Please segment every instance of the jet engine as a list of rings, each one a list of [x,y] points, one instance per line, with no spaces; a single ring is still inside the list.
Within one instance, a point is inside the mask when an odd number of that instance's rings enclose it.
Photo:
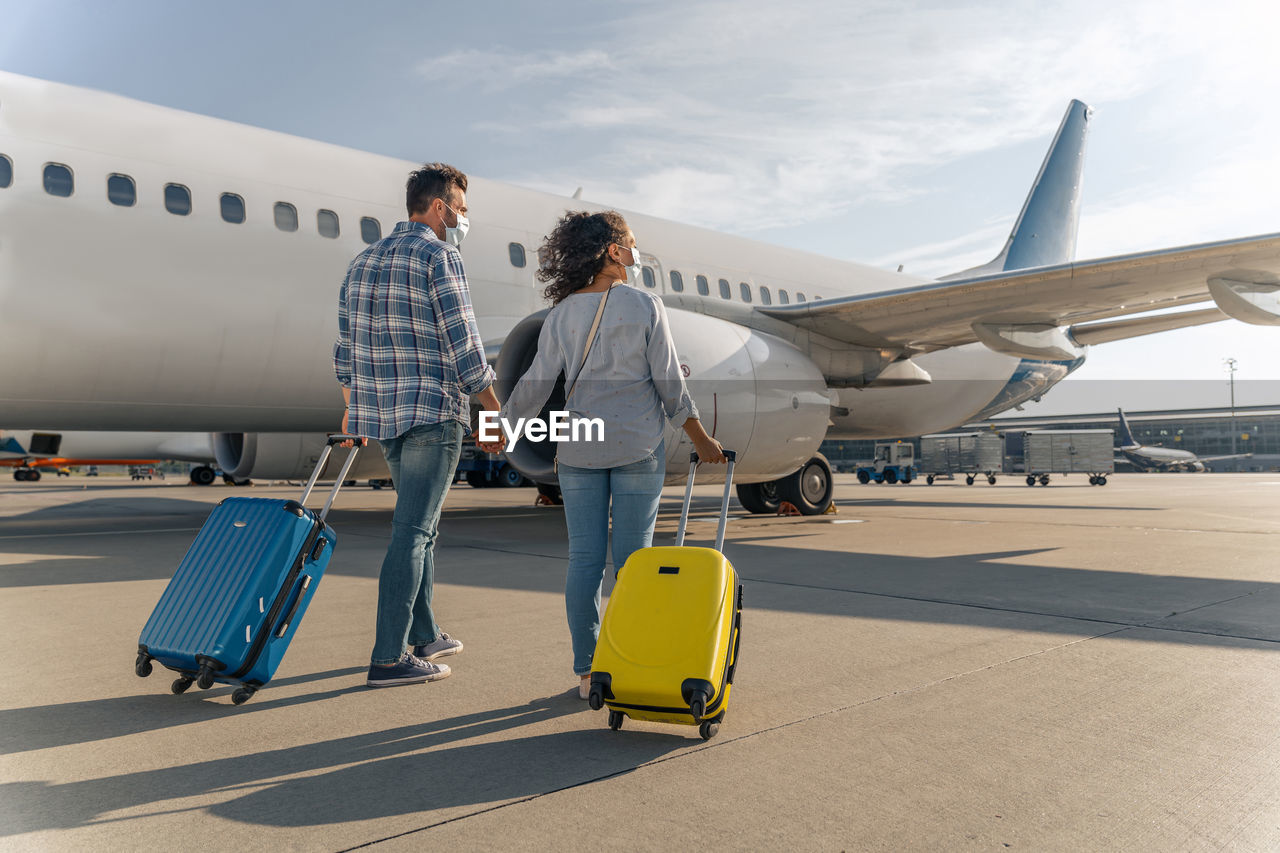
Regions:
[[[224,473],[238,480],[257,479],[305,480],[311,475],[328,439],[324,433],[212,433],[215,460]],[[375,443],[362,450],[348,476],[352,479],[381,479],[389,477],[384,460]],[[325,470],[329,476],[336,476],[346,449],[336,447]]]
[[[827,431],[830,415],[830,401],[825,381],[817,367],[803,352],[781,339],[720,319],[676,309],[667,311],[682,370],[704,427],[726,447],[739,452],[734,481],[741,484],[774,481],[799,470],[816,452]],[[525,318],[505,337],[496,366],[496,393],[504,402],[536,356],[539,334],[548,311],[544,310]],[[522,439],[505,453],[513,466],[532,479],[546,483],[554,482],[555,443]],[[687,473],[692,445],[682,430],[666,429],[667,482],[681,482]],[[538,417],[549,421],[549,412],[564,409],[564,378],[562,374]],[[699,471],[699,482],[723,481],[723,466],[709,466]],[[595,346],[608,344],[603,338]]]

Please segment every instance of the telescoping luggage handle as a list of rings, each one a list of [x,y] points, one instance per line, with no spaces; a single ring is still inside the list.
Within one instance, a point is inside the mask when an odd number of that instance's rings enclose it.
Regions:
[[[731,450],[722,450],[728,461],[727,466],[725,485],[715,546],[716,550],[722,551],[723,547],[727,524],[728,511],[734,466],[736,462],[736,452]],[[690,457],[690,471],[688,477],[677,536],[676,547],[683,546],[690,507],[695,474],[699,459],[696,452],[691,452]]]
[[[362,440],[359,436],[338,434],[330,436],[315,468],[303,492],[299,502],[304,506],[309,497],[327,462],[335,444],[350,440],[354,442],[350,452],[344,461],[340,472],[321,512],[319,518],[323,521],[326,517],[360,449]]]

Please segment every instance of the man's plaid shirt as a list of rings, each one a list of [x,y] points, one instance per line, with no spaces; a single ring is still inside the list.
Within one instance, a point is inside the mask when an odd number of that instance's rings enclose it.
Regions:
[[[369,246],[352,261],[339,293],[338,332],[333,361],[338,382],[350,389],[348,432],[375,439],[396,438],[415,426],[455,420],[469,424],[469,396],[490,386],[495,375],[485,359],[471,304],[461,256],[456,248],[437,239],[428,225],[401,221],[389,236]]]

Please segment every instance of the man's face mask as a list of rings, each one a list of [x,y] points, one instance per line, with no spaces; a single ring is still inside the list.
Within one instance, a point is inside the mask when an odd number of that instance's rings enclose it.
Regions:
[[[460,246],[469,229],[469,222],[467,218],[456,211],[445,202],[445,207],[454,215],[456,222],[455,226],[446,226],[445,241],[457,247],[461,247]]]

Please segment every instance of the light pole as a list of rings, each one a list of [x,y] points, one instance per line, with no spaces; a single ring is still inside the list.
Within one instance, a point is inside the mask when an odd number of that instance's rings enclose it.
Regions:
[[[1223,361],[1229,373],[1230,400],[1231,414],[1231,453],[1234,455],[1237,449],[1237,432],[1234,411],[1234,374],[1237,369],[1237,359],[1229,357]]]

